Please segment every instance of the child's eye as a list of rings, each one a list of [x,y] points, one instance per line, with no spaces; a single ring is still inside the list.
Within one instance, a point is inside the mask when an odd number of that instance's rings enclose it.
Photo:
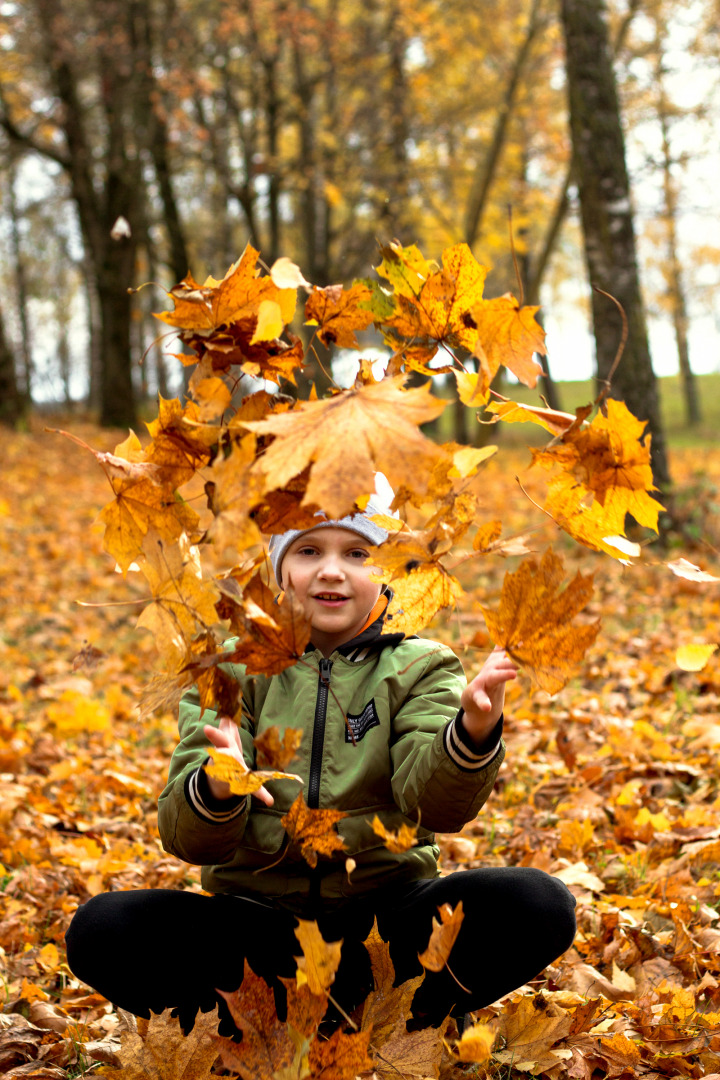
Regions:
[[[369,557],[369,553],[367,551],[360,549],[356,549],[348,553],[350,557],[356,559],[361,559],[363,560]]]
[[[309,547],[303,547],[297,550],[297,555],[313,555],[316,553],[316,549],[308,546]]]

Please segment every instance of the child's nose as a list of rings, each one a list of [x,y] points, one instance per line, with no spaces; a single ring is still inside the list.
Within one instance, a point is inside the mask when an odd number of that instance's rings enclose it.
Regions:
[[[343,577],[343,571],[339,560],[333,557],[329,557],[323,560],[318,570],[318,575],[322,578],[333,578],[335,579]]]

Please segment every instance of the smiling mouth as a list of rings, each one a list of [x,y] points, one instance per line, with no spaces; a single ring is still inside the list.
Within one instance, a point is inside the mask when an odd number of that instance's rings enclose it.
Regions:
[[[328,602],[335,602],[344,601],[350,598],[340,594],[330,593],[322,593],[318,594],[315,594],[313,598],[317,600]]]

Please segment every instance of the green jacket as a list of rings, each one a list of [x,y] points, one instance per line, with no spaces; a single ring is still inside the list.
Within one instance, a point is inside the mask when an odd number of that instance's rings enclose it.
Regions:
[[[419,637],[399,640],[396,635],[378,639],[374,647],[351,650],[346,645],[325,660],[319,650],[307,651],[300,662],[273,677],[247,676],[241,666],[229,664],[225,668],[241,683],[245,711],[241,732],[245,760],[254,768],[253,738],[271,726],[302,728],[303,740],[289,770],[302,776],[303,787],[292,781],[275,781],[267,786],[276,800],[272,808],[250,799],[213,800],[202,766],[209,755],[203,725],[218,722],[217,714],[207,710],[201,718],[197,690],[185,694],[179,709],[180,742],[173,755],[167,785],[159,799],[159,826],[164,848],[187,862],[202,865],[202,886],[211,893],[261,894],[301,913],[361,895],[382,884],[437,876],[438,870],[434,832],[456,832],[475,817],[492,790],[504,753],[500,722],[490,746],[474,747],[459,721],[459,700],[466,681],[459,660],[448,647]],[[279,821],[301,790],[309,807],[342,809],[346,815],[336,826],[346,848],[320,860],[312,870]],[[418,824],[418,845],[401,854],[392,854],[369,825],[375,815],[392,831],[405,824]],[[349,875],[344,862],[351,856],[357,865]]]

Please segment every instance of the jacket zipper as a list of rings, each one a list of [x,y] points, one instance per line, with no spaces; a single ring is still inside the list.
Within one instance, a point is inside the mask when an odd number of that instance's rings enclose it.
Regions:
[[[307,805],[311,808],[318,808],[319,802],[320,785],[329,685],[332,661],[322,658],[319,665],[319,677],[315,711],[308,786]]]

